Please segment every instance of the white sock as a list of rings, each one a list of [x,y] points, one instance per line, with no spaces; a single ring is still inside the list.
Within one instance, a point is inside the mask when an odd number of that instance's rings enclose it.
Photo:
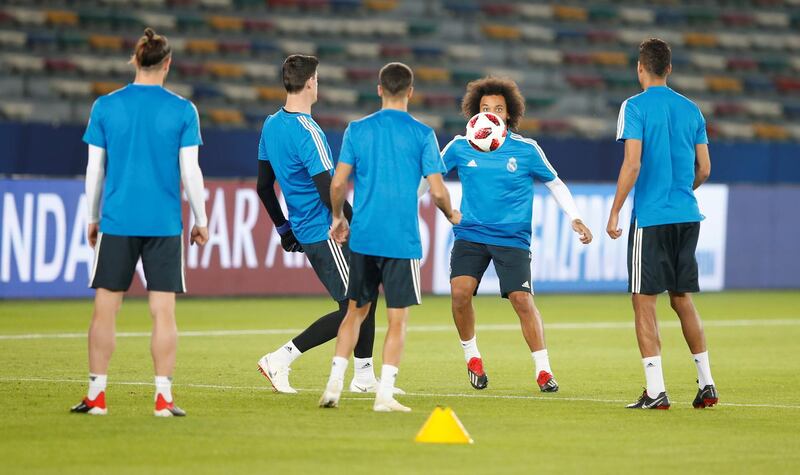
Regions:
[[[545,371],[548,373],[552,374],[552,372],[549,361],[548,352],[547,349],[531,352],[535,365],[535,373],[537,377],[541,371]]]
[[[653,398],[657,397],[660,393],[665,391],[665,385],[663,377],[662,364],[660,355],[641,359],[642,361],[646,378],[647,393],[649,397]]]
[[[343,381],[347,367],[349,362],[348,359],[336,356],[333,358],[331,371],[329,379],[329,383],[335,381]]]
[[[464,352],[465,361],[468,363],[473,357],[480,358],[482,357],[478,349],[476,340],[478,336],[474,336],[473,338],[467,341],[461,341],[461,345]]]
[[[172,402],[172,392],[171,394],[172,377],[166,376],[155,376],[155,385],[156,389],[155,398],[156,400],[159,394],[161,394],[167,403]]]
[[[290,341],[283,345],[282,347],[271,354],[271,358],[278,364],[284,364],[288,366],[303,353],[297,348],[291,339]]]
[[[107,379],[107,375],[101,375],[89,373],[89,387],[87,396],[89,400],[93,400],[97,398],[100,393],[106,391]]]
[[[378,392],[378,394],[382,399],[387,400],[393,398],[395,383],[399,369],[395,366],[382,364],[381,377]]]
[[[372,357],[366,358],[358,358],[354,357],[354,364],[355,380],[364,383],[370,383],[375,381],[374,365]]]
[[[710,365],[707,351],[693,355],[693,359],[696,364],[698,373],[698,385],[700,389],[704,388],[707,385],[715,385],[710,370]]]

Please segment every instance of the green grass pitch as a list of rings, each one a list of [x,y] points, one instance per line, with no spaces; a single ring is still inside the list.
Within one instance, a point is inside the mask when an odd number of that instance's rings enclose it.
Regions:
[[[705,322],[713,373],[721,395],[721,405],[707,410],[692,410],[696,371],[666,298],[659,300],[666,384],[674,406],[668,411],[629,411],[622,407],[640,394],[643,378],[627,295],[545,295],[535,298],[545,320],[551,362],[562,391],[545,396],[535,386],[532,361],[508,302],[492,297],[477,297],[478,338],[491,386],[477,393],[470,386],[446,297],[425,297],[422,307],[413,308],[398,385],[412,394],[399,399],[413,408],[412,414],[379,414],[371,412],[371,398],[347,394],[337,410],[321,410],[316,404],[328,374],[332,343],[310,351],[294,364],[290,381],[303,391],[293,396],[274,394],[256,368],[257,359],[334,306],[327,299],[181,299],[178,304],[180,338],[174,392],[178,403],[190,414],[184,419],[159,419],[152,417],[152,367],[147,336],[151,323],[144,300],[126,301],[119,317],[117,347],[109,374],[108,417],[70,415],[67,410],[84,395],[87,369],[85,332],[92,308],[89,301],[0,302],[0,394],[4,403],[0,441],[0,472],[5,473],[435,473],[799,473],[800,464],[800,292],[706,293],[695,298]],[[436,404],[452,406],[476,442],[470,446],[417,445],[412,439]],[[383,330],[376,337],[376,359],[379,364]],[[378,326],[385,326],[383,302],[379,302]],[[229,334],[213,331],[270,330]]]

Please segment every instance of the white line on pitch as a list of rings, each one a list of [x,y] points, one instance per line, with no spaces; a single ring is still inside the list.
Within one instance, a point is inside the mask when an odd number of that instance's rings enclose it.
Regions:
[[[179,336],[184,337],[239,336],[262,335],[293,335],[301,332],[305,329],[245,329],[241,330],[216,330],[180,331]],[[704,320],[704,327],[800,326],[800,319],[742,319],[738,320]],[[575,322],[573,323],[545,323],[545,329],[550,330],[633,329],[633,322]],[[87,333],[44,333],[22,334],[0,334],[0,340],[62,339],[85,338]],[[416,325],[408,325],[408,332],[444,332],[455,331],[455,327],[451,325]],[[486,331],[519,331],[519,324],[486,324],[477,326],[477,330]],[[151,332],[120,332],[115,335],[120,338],[133,337],[149,337]],[[661,328],[680,328],[680,321],[671,320],[658,323]],[[385,332],[387,327],[377,327],[376,331]]]
[[[532,400],[555,401],[609,403],[618,404],[628,402],[623,400],[555,396],[511,395],[477,394],[449,393],[417,393],[409,392],[404,396],[418,397],[489,399]],[[205,389],[228,390],[263,391],[272,392],[272,388],[265,385],[261,386],[240,386],[186,383],[174,383],[174,386]],[[0,383],[23,382],[87,384],[86,380],[37,378],[0,378]],[[800,405],[758,404],[726,403],[720,403],[719,406],[725,406],[753,408],[800,409]],[[148,386],[154,386],[154,384],[145,382],[115,381],[109,385]],[[371,401],[373,397],[352,397],[344,396],[342,400],[356,400]],[[318,392],[320,389],[297,389],[303,392]],[[681,403],[673,401],[673,404],[689,404]],[[279,397],[292,397],[290,396],[275,396]]]

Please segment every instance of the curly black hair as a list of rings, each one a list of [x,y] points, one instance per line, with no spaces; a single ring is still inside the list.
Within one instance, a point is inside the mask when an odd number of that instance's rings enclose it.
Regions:
[[[510,79],[488,76],[486,77],[472,81],[467,85],[466,92],[462,100],[462,114],[468,119],[479,112],[482,98],[487,95],[501,95],[505,98],[507,106],[508,116],[506,123],[509,129],[516,130],[519,123],[525,112],[525,100],[520,91],[516,83]]]

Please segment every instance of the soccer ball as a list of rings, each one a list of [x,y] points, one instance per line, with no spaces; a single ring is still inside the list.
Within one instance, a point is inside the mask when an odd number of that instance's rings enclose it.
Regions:
[[[468,122],[466,128],[466,137],[470,145],[475,149],[479,151],[486,152],[494,151],[502,145],[507,135],[507,129],[502,119],[493,113],[482,112],[473,116]]]

